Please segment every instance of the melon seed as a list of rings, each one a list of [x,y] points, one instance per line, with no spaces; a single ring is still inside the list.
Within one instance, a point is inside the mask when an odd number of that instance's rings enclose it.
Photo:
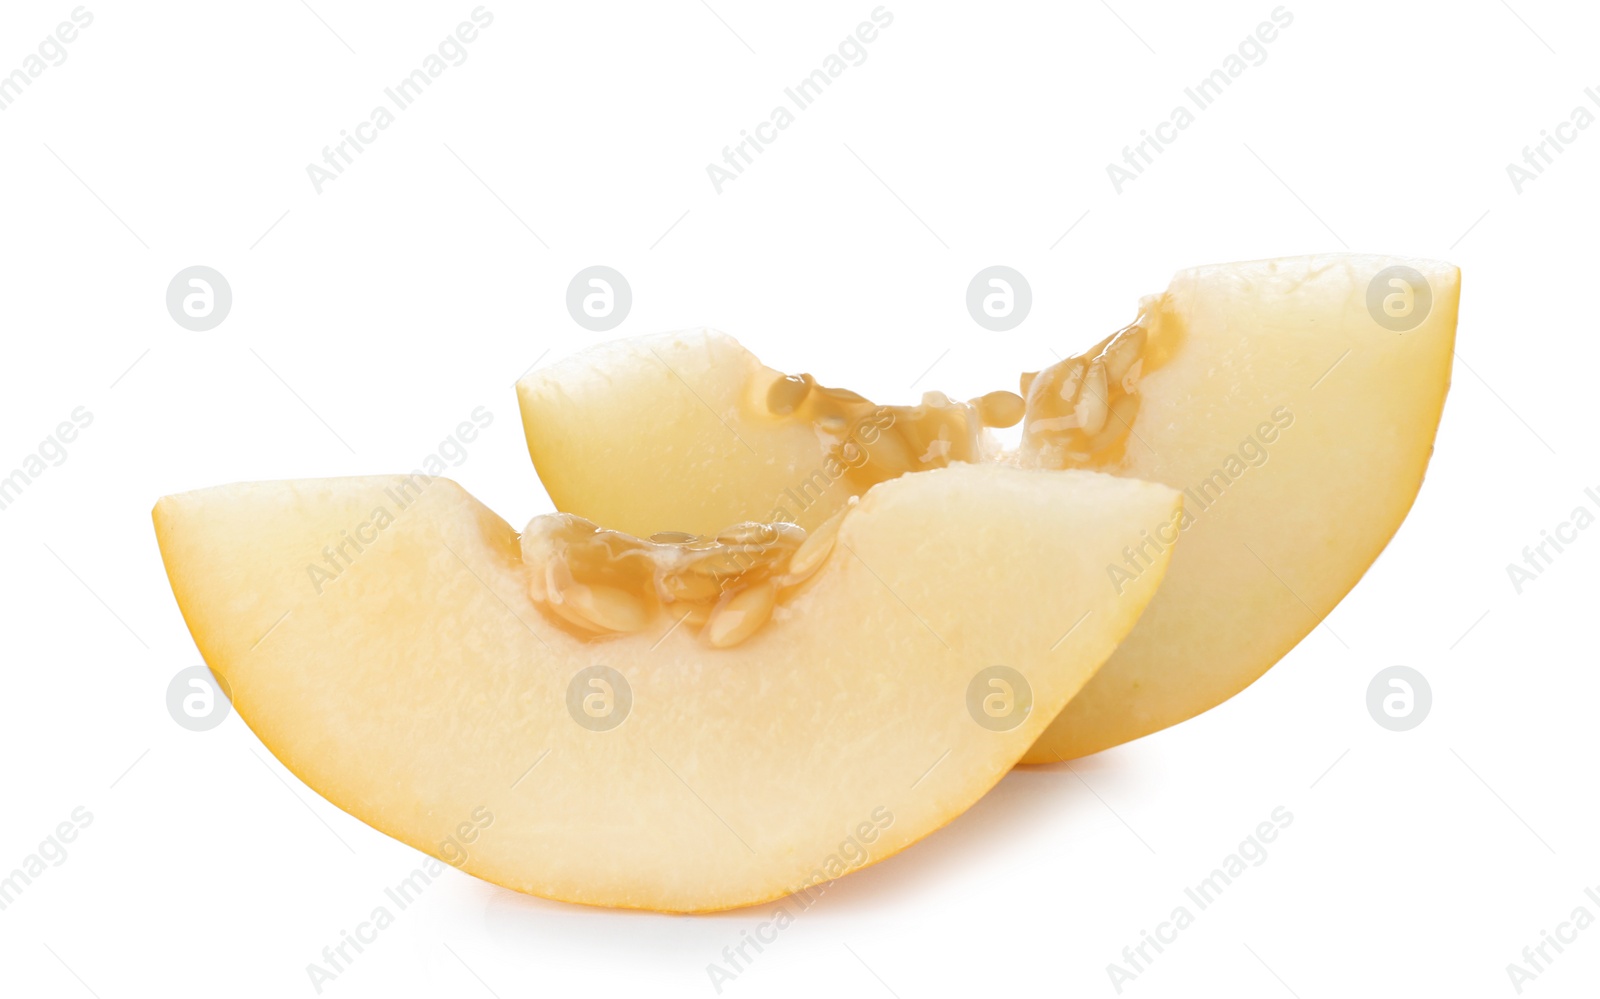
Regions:
[[[654,543],[669,545],[679,545],[690,544],[698,540],[698,536],[683,532],[668,531],[656,533],[650,536],[649,540]]]
[[[1097,358],[1088,368],[1080,395],[1074,408],[1080,431],[1087,435],[1097,434],[1104,425],[1108,414],[1106,368],[1104,362]]]
[[[637,596],[615,587],[601,584],[574,583],[563,591],[555,605],[570,620],[574,617],[591,630],[603,632],[630,633],[643,630],[648,622],[648,616],[644,601]]]
[[[776,588],[770,583],[764,583],[733,594],[712,610],[703,632],[708,643],[717,648],[727,648],[739,644],[755,633],[770,617],[776,602]]]
[[[751,521],[739,524],[725,529],[717,534],[715,539],[719,544],[747,546],[765,546],[775,544],[780,536],[779,529],[775,525]]]
[[[985,426],[993,428],[1010,428],[1021,420],[1025,412],[1025,403],[1019,394],[1006,391],[993,391],[971,401],[970,405],[976,409],[981,423]]]
[[[1143,354],[1146,341],[1145,329],[1137,325],[1132,325],[1121,331],[1113,337],[1102,353],[1105,364],[1107,381],[1112,384],[1120,384],[1133,366],[1139,361]]]
[[[1109,416],[1100,432],[1091,437],[1084,446],[1084,450],[1093,453],[1121,440],[1130,432],[1134,420],[1137,416],[1140,401],[1137,395],[1120,395],[1111,403]]]
[[[789,562],[787,576],[784,581],[786,585],[796,585],[813,575],[824,563],[833,549],[844,511],[840,511],[817,528],[797,549]]]
[[[1123,391],[1130,394],[1134,392],[1142,371],[1145,360],[1141,357],[1132,364],[1119,383]]]
[[[722,589],[715,575],[697,571],[683,571],[668,574],[663,577],[661,585],[664,595],[676,602],[697,603],[713,601],[720,595]]]

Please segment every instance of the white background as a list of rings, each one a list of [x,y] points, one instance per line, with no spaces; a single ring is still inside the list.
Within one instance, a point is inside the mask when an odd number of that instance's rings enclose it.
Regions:
[[[897,402],[934,387],[967,398],[1101,338],[1184,265],[1345,248],[1446,258],[1464,269],[1458,363],[1431,471],[1409,521],[1353,594],[1263,681],[1202,718],[1085,761],[1013,773],[964,817],[906,853],[840,881],[723,991],[748,996],[1116,995],[1105,971],[1280,804],[1295,818],[1270,851],[1123,993],[1142,996],[1515,996],[1505,968],[1600,886],[1594,628],[1599,529],[1587,532],[1519,596],[1505,570],[1600,487],[1591,409],[1599,357],[1592,300],[1600,126],[1590,128],[1519,194],[1505,169],[1600,87],[1596,10],[1547,0],[1288,2],[1294,24],[1136,181],[1117,194],[1105,170],[1269,17],[1273,1],[890,4],[893,26],[736,181],[717,194],[704,170],[870,15],[872,0],[775,5],[738,0],[490,6],[494,25],[336,181],[317,194],[305,169],[430,53],[475,6],[342,0],[89,4],[95,22],[1,116],[0,467],[9,472],[79,405],[95,422],[0,518],[4,676],[0,869],[10,870],[79,805],[94,821],[0,917],[1,989],[15,996],[311,996],[306,966],[364,918],[420,857],[329,805],[281,768],[236,716],[206,734],[180,729],[164,707],[170,678],[200,661],[166,585],[148,515],[159,495],[225,482],[412,469],[479,405],[495,420],[451,475],[514,523],[551,508],[526,458],[511,384],[523,371],[598,340],[710,323],[736,334],[770,364]],[[611,912],[525,898],[449,870],[324,995],[716,995],[705,969],[772,907],[698,918]],[[612,334],[587,333],[564,310],[567,280],[596,262],[618,268],[633,284],[634,310]],[[962,303],[971,275],[1002,262],[1032,280],[1034,312],[1009,333],[980,330]],[[168,280],[190,264],[214,266],[232,282],[233,313],[213,332],[180,329],[163,307]],[[1433,714],[1410,733],[1386,732],[1365,711],[1368,680],[1392,664],[1412,665],[1432,681]],[[0,8],[0,74],[19,68],[74,4],[25,2]],[[1525,994],[1586,996],[1600,977],[1600,926],[1583,932]]]

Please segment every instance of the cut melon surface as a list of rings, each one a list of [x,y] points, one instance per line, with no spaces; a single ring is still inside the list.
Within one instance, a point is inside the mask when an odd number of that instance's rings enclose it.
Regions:
[[[962,813],[1009,769],[1123,638],[1158,587],[1166,559],[1118,593],[1103,568],[1149,524],[1172,519],[1182,504],[1172,488],[1087,472],[1058,473],[971,464],[885,482],[843,511],[830,553],[772,609],[770,620],[735,644],[719,648],[657,607],[642,631],[586,637],[536,598],[549,567],[526,562],[520,534],[451,481],[407,476],[240,484],[162,498],[153,517],[174,594],[201,652],[246,723],[287,767],[325,798],[373,827],[481,878],[524,892],[572,902],[673,911],[705,911],[759,903],[847,873],[899,851]],[[549,535],[537,518],[526,537]]]
[[[1209,709],[1244,689],[1318,625],[1376,558],[1406,515],[1423,479],[1449,383],[1460,285],[1458,268],[1428,259],[1336,254],[1199,267],[1178,273],[1165,293],[1144,299],[1136,322],[1081,354],[1021,378],[1020,394],[992,393],[967,405],[930,392],[918,406],[885,407],[766,367],[732,338],[707,329],[605,344],[524,377],[518,389],[530,455],[557,508],[643,533],[662,530],[705,531],[741,519],[789,520],[811,529],[872,483],[954,462],[1004,463],[1043,469],[1085,468],[1167,484],[1187,497],[1180,522],[1147,522],[1140,539],[1101,568],[1113,585],[1131,585],[1181,537],[1166,583],[1137,628],[1024,758],[1042,763],[1086,755],[1168,727]],[[1004,454],[983,429],[1011,419],[990,414],[1025,406],[1021,447]]]
[[[789,521],[812,529],[860,492],[845,481],[843,464],[829,467],[830,449],[807,421],[765,419],[768,386],[783,377],[725,334],[709,331],[667,334],[603,343],[523,378],[517,388],[530,455],[555,508],[640,537],[667,529],[705,535],[742,520]]]

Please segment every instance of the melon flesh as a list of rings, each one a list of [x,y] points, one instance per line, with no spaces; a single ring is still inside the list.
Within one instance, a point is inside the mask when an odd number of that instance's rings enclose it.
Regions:
[[[1086,467],[1186,490],[1185,518],[1167,582],[1136,629],[1023,760],[1044,762],[1086,755],[1175,724],[1219,704],[1249,685],[1322,621],[1382,550],[1410,508],[1427,466],[1450,377],[1460,276],[1452,265],[1421,259],[1339,254],[1200,267],[1178,273],[1165,293],[1143,301],[1138,325],[1149,334],[1150,352],[1135,377],[1137,406],[1110,450],[1080,457],[1030,446],[988,460],[1046,467]],[[774,415],[764,403],[768,386],[779,377],[726,335],[705,330],[607,344],[526,377],[518,387],[530,453],[557,508],[641,531],[699,530],[750,517],[789,519],[810,528],[837,510],[859,487],[849,476],[817,475],[838,444],[806,421]],[[1401,333],[1384,327],[1368,311],[1368,285],[1390,266],[1408,266],[1425,276],[1433,300],[1425,321]],[[1175,531],[1166,522],[1150,522],[1140,542],[1102,567],[1113,583],[1135,578]],[[1031,395],[1027,427],[1049,423]]]
[[[813,428],[801,422],[765,419],[765,388],[782,374],[767,367],[728,335],[706,330],[682,334],[667,334],[601,344],[526,377],[517,385],[530,456],[555,507],[616,530],[644,537],[664,529],[706,535],[737,522],[787,520],[809,529],[816,527],[855,494],[846,481],[826,473],[827,452]]]
[[[1025,757],[1030,764],[1082,756],[1176,724],[1226,700],[1253,682],[1319,624],[1374,561],[1407,515],[1425,474],[1450,380],[1459,293],[1459,270],[1428,260],[1338,256],[1195,268],[1178,274],[1156,307],[1159,322],[1174,324],[1182,333],[1174,356],[1139,383],[1143,403],[1117,474],[1166,483],[1185,492],[1188,518],[1165,584],[1138,627]],[[1398,263],[1424,274],[1432,288],[1432,310],[1420,327],[1398,334],[1378,325],[1367,312],[1366,287],[1376,272]]]
[[[969,807],[1015,763],[1124,636],[1156,589],[1166,562],[1118,594],[1103,568],[1147,524],[1171,518],[1181,504],[1173,489],[1089,472],[1062,474],[972,464],[883,483],[844,512],[832,554],[751,638],[717,649],[667,619],[645,634],[584,640],[555,625],[532,600],[518,532],[448,479],[358,478],[232,485],[162,498],[153,515],[173,591],[199,648],[247,724],[289,769],[331,802],[375,828],[491,882],[557,900],[673,911],[704,911],[759,903],[878,861],[935,830]],[[601,732],[579,724],[568,710],[569,683],[580,670],[603,663],[626,677],[633,705],[621,725]],[[1005,732],[978,723],[969,712],[969,686],[977,672],[1001,664],[1021,673],[1032,693],[1033,710]]]

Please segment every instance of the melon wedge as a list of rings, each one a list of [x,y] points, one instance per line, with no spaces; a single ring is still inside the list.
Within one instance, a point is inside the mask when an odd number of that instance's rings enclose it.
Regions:
[[[1002,462],[1041,468],[1086,468],[1163,483],[1186,493],[1183,523],[1150,522],[1139,542],[1102,567],[1112,582],[1125,585],[1182,535],[1167,581],[1137,628],[1024,759],[1037,763],[1086,755],[1171,726],[1220,703],[1248,686],[1322,621],[1382,550],[1408,511],[1423,478],[1449,383],[1459,295],[1459,270],[1423,259],[1340,254],[1199,267],[1178,273],[1165,293],[1145,299],[1133,326],[1023,382],[1025,432],[1018,451],[1002,455],[983,427],[1007,425],[1023,398],[998,392],[967,406],[930,392],[919,406],[885,407],[766,367],[729,337],[707,330],[605,344],[523,378],[519,394],[530,454],[557,508],[639,531],[702,530],[743,518],[787,519],[811,528],[875,481],[959,461]]]
[[[994,785],[1124,637],[1156,589],[1166,561],[1118,593],[1103,567],[1148,524],[1171,519],[1182,503],[1168,487],[1086,472],[1066,474],[972,465],[887,482],[841,513],[831,551],[752,634],[724,649],[664,613],[628,635],[582,635],[533,599],[547,566],[526,563],[520,534],[451,481],[417,476],[239,484],[162,498],[153,514],[175,598],[207,663],[230,691],[235,709],[280,761],[329,801],[377,829],[493,883],[556,900],[672,911],[705,911],[754,904],[828,880],[891,855],[950,821]],[[1001,725],[987,724],[989,697],[1002,697]],[[620,724],[588,724],[621,709]],[[549,535],[539,517],[526,537]],[[596,666],[613,679],[585,679]],[[992,667],[1014,671],[995,684]]]

